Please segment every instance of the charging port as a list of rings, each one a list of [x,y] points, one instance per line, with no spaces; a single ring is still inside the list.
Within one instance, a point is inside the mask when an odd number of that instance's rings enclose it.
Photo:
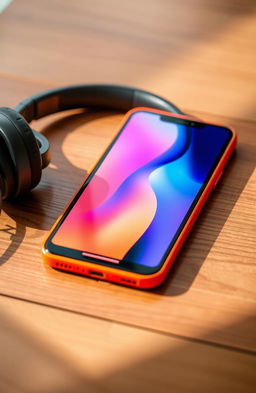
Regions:
[[[100,272],[96,271],[91,271],[91,269],[88,273],[93,276],[98,277],[104,277],[104,274]]]

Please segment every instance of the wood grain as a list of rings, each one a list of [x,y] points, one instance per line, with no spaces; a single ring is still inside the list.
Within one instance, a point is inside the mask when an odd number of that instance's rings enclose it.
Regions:
[[[1,314],[0,319],[0,342],[2,355],[0,362],[0,387],[8,374],[8,386],[18,387],[17,391],[31,391],[35,393],[44,391],[71,392],[113,392],[121,391],[125,393],[130,391],[143,393],[156,391],[162,393],[174,391],[183,393],[224,391],[228,393],[247,393],[254,392],[256,380],[255,371],[256,357],[249,354],[216,347],[181,339],[115,323],[92,318],[8,298],[0,297]],[[33,378],[29,377],[33,369]]]
[[[153,91],[170,99],[183,108],[188,108],[192,111],[198,110],[222,115],[256,120],[255,101],[256,47],[255,43],[256,27],[256,5],[254,0],[234,1],[189,0],[181,1],[170,0],[121,2],[116,0],[110,0],[106,3],[99,0],[77,0],[73,2],[58,0],[33,0],[19,0],[10,5],[0,17],[0,50],[1,56],[0,73],[34,80],[49,84],[94,83],[104,82],[135,85]]]

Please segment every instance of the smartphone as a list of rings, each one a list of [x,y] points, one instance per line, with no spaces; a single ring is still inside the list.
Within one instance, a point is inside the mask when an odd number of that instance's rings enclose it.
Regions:
[[[222,175],[224,168],[236,145],[236,134],[234,130],[222,125],[203,122],[194,118],[146,108],[137,108],[127,113],[118,132],[102,156],[87,176],[81,187],[64,212],[52,228],[43,245],[43,259],[53,268],[84,275],[129,286],[148,289],[160,285],[164,280],[205,202]]]

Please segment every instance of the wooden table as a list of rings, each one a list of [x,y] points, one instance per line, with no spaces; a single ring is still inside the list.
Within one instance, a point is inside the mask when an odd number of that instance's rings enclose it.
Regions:
[[[227,1],[193,0],[123,1],[14,0],[0,15],[0,105],[12,106],[29,95],[50,87],[76,83],[120,83],[147,89],[172,100],[187,112],[206,120],[212,120],[232,125],[238,132],[238,148],[217,189],[208,202],[167,280],[161,288],[146,292],[55,271],[41,263],[40,246],[43,238],[78,186],[89,167],[106,146],[122,115],[117,113],[97,113],[77,111],[51,116],[32,125],[50,138],[53,154],[51,166],[44,171],[40,186],[27,196],[14,203],[5,203],[0,222],[0,281],[1,295],[0,336],[1,349],[0,372],[0,388],[3,393],[130,392],[205,392],[254,392],[256,380],[256,314],[255,190],[256,174],[255,169],[256,121],[255,98],[256,66],[255,55],[256,20],[254,0]]]

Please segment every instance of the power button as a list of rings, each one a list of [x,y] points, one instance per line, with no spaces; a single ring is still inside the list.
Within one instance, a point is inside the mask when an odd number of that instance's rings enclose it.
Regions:
[[[215,181],[214,186],[213,184],[213,189],[214,191],[219,181],[223,174],[223,170],[218,176],[216,180]]]

